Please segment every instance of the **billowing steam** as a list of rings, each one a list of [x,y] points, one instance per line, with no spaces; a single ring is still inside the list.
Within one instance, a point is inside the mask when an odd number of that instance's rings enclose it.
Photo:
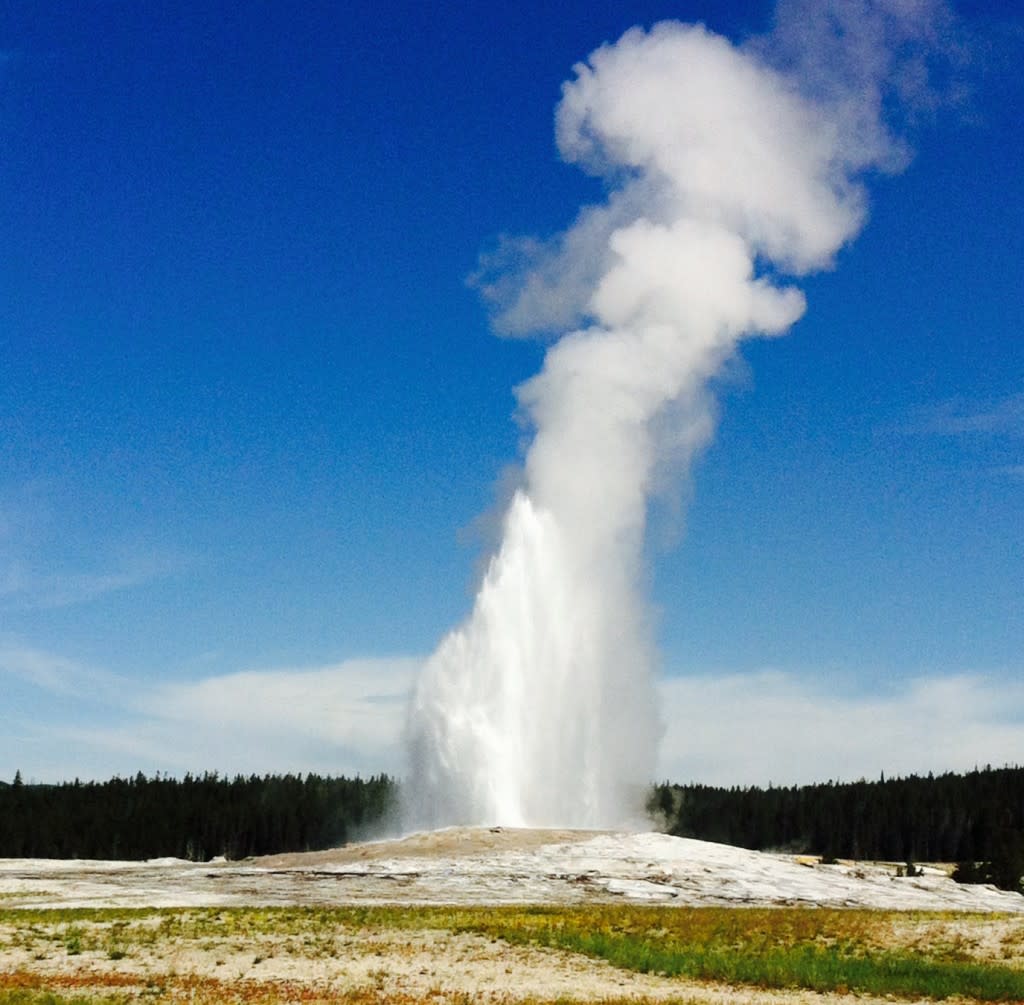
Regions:
[[[865,200],[856,172],[898,166],[903,154],[884,128],[882,111],[894,85],[923,87],[921,53],[941,22],[940,9],[924,0],[833,3],[782,4],[773,35],[739,48],[701,27],[665,22],[597,49],[564,86],[555,124],[561,156],[608,181],[607,203],[582,210],[573,226],[548,247],[524,242],[505,248],[518,267],[482,284],[497,307],[496,326],[506,333],[565,331],[548,350],[542,371],[516,392],[535,433],[525,457],[523,480],[505,515],[503,540],[487,571],[469,620],[446,637],[425,668],[414,692],[407,729],[411,764],[406,788],[411,824],[614,825],[629,822],[653,773],[659,728],[652,686],[654,659],[641,585],[644,530],[650,496],[665,462],[683,475],[714,429],[708,384],[744,337],[780,335],[802,315],[805,298],[777,276],[825,268],[865,220]]]

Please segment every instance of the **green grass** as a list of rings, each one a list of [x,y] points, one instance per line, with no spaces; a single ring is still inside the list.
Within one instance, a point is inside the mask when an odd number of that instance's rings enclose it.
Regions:
[[[662,908],[630,909],[598,907],[571,911],[543,908],[465,921],[460,927],[518,944],[535,944],[569,950],[604,959],[621,969],[771,988],[803,988],[818,991],[852,990],[863,993],[939,999],[960,996],[986,1001],[1024,1002],[1024,971],[993,963],[943,958],[922,953],[917,949],[894,950],[884,947],[885,912],[790,909],[694,909]]]
[[[18,989],[0,989],[0,1005],[124,1005],[129,1000],[127,996],[112,996],[78,995],[67,996],[37,989],[18,988]]]
[[[716,943],[682,944],[670,939],[653,939],[631,934],[582,931],[571,926],[527,933],[519,929],[498,930],[499,936],[511,942],[533,942],[599,957],[622,969],[772,988],[803,988],[819,991],[853,990],[865,993],[941,999],[956,995],[989,1001],[1020,1001],[1024,996],[1024,974],[1002,967],[972,963],[933,961],[895,952],[855,955],[838,948],[803,944],[765,948],[753,952],[749,946]]]
[[[1024,1002],[1024,954],[1013,948],[1024,935],[1024,922],[1011,929],[1004,942],[1017,966],[971,957],[957,940],[895,937],[896,928],[918,920],[925,924],[953,923],[979,935],[997,920],[994,916],[797,908],[749,909],[603,905],[571,907],[389,907],[148,910],[144,909],[0,910],[0,924],[11,927],[6,941],[34,950],[62,948],[68,953],[98,952],[114,960],[142,949],[189,943],[247,945],[262,955],[272,951],[275,938],[289,951],[309,958],[335,955],[335,939],[348,931],[439,929],[474,933],[520,945],[533,944],[595,956],[625,970],[768,988],[796,988],[937,999],[959,996],[979,1001]],[[63,1005],[73,999],[11,998],[16,989],[0,993],[0,1005]]]

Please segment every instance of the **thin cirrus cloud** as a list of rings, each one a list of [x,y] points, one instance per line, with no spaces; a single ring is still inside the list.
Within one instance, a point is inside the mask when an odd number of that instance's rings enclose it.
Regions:
[[[190,557],[145,540],[133,540],[71,530],[76,522],[76,509],[63,497],[64,489],[55,482],[39,479],[21,484],[0,486],[0,611],[43,611],[81,605],[113,593],[126,591],[187,569],[194,562]]]
[[[959,450],[980,460],[979,469],[1001,481],[1018,482],[1024,478],[1024,464],[1020,463],[1020,441],[1024,439],[1024,391],[984,400],[974,400],[958,396],[917,408],[896,429],[897,433],[906,436],[925,437],[950,442]]]
[[[160,771],[178,775],[213,770],[231,774],[317,771],[334,774],[398,773],[401,769],[399,742],[408,690],[420,661],[408,658],[352,660],[317,668],[261,670],[214,675],[197,680],[156,684],[105,674],[42,650],[10,645],[0,649],[0,679],[17,677],[35,691],[35,713],[16,741],[0,739],[0,762],[8,763],[7,775],[20,768],[25,776],[52,781],[69,775],[92,777]],[[77,694],[90,698],[93,709],[66,722],[58,715],[60,701]]]
[[[159,771],[177,775],[213,770],[231,775],[313,771],[325,774],[403,774],[402,736],[409,690],[422,660],[412,657],[356,659],[313,668],[253,670],[156,685],[122,678],[28,646],[0,646],[0,685],[15,677],[37,691],[38,699],[30,727],[0,739],[0,778],[11,777],[19,768],[27,779],[95,778]],[[1024,686],[982,674],[921,676],[885,693],[851,692],[824,683],[820,675],[766,670],[664,678],[657,684],[663,725],[658,778],[726,785],[789,784],[947,770],[968,770],[977,765],[1015,763],[1024,747]],[[89,696],[94,712],[63,721],[55,707],[74,694]]]
[[[71,606],[89,601],[110,593],[131,588],[154,578],[158,574],[152,569],[123,570],[95,573],[85,572],[39,573],[20,561],[10,561],[0,571],[0,605],[9,609],[28,610],[43,610]]]
[[[953,398],[917,409],[901,428],[902,432],[910,434],[925,434],[954,437],[969,436],[987,436],[1024,437],[1024,391],[985,401],[971,401],[961,398]]]
[[[848,693],[816,676],[766,670],[760,672],[670,679],[662,682],[663,712],[670,725],[662,745],[662,765],[666,778],[726,784],[789,784],[902,774],[968,770],[985,764],[1002,765],[1017,762],[1024,747],[1024,685],[981,674],[919,676],[886,693]]]
[[[13,680],[20,681],[22,685],[51,697],[87,698],[105,703],[116,702],[130,682],[104,670],[90,667],[60,655],[22,643],[14,639],[0,639],[0,680],[6,684],[3,690],[9,694]]]

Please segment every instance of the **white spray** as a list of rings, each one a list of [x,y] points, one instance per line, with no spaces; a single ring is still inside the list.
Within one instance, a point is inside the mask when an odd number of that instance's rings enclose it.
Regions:
[[[548,350],[541,373],[517,389],[520,406],[536,432],[525,456],[523,480],[505,515],[503,536],[466,623],[445,638],[424,669],[412,699],[407,729],[410,764],[405,790],[409,824],[422,827],[455,824],[614,826],[635,820],[654,770],[659,728],[653,688],[654,657],[642,589],[644,528],[651,494],[666,458],[683,473],[714,430],[708,384],[746,335],[780,335],[800,317],[805,305],[800,291],[774,283],[773,272],[801,273],[825,267],[864,221],[864,194],[851,175],[869,166],[892,167],[899,153],[880,122],[880,81],[892,68],[884,59],[868,73],[860,58],[848,62],[860,75],[852,93],[807,58],[809,25],[800,5],[784,4],[776,14],[776,61],[804,61],[800,75],[814,95],[768,63],[763,41],[741,50],[701,27],[662,22],[647,33],[635,28],[576,67],[556,112],[557,141],[562,156],[607,179],[612,192],[604,206],[583,209],[572,228],[546,249],[525,242],[510,249],[528,264],[484,287],[499,306],[496,327],[508,333],[567,330]],[[894,0],[887,4],[821,2],[808,8],[834,11],[819,33],[832,39],[843,16],[858,28],[857,39],[897,26],[903,44],[910,24],[935,24],[933,4]]]

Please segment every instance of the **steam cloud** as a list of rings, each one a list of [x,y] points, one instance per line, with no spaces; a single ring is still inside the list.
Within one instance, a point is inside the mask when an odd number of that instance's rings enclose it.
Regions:
[[[866,201],[858,173],[902,167],[907,153],[889,131],[896,98],[920,103],[928,97],[928,56],[950,29],[946,10],[928,0],[821,2],[780,4],[772,33],[739,47],[699,26],[665,22],[645,31],[635,27],[576,66],[555,113],[560,155],[606,180],[610,193],[604,205],[583,208],[572,227],[549,244],[509,242],[480,285],[496,308],[495,327],[506,334],[565,331],[548,349],[542,371],[517,389],[519,404],[536,431],[524,461],[523,483],[506,512],[502,543],[493,557],[468,620],[444,639],[417,681],[407,724],[409,822],[420,827],[456,824],[608,826],[635,820],[642,791],[653,775],[659,730],[652,684],[654,655],[641,585],[644,532],[649,500],[666,463],[681,478],[714,430],[709,383],[745,337],[782,335],[806,309],[803,294],[777,278],[825,268],[864,223]]]

